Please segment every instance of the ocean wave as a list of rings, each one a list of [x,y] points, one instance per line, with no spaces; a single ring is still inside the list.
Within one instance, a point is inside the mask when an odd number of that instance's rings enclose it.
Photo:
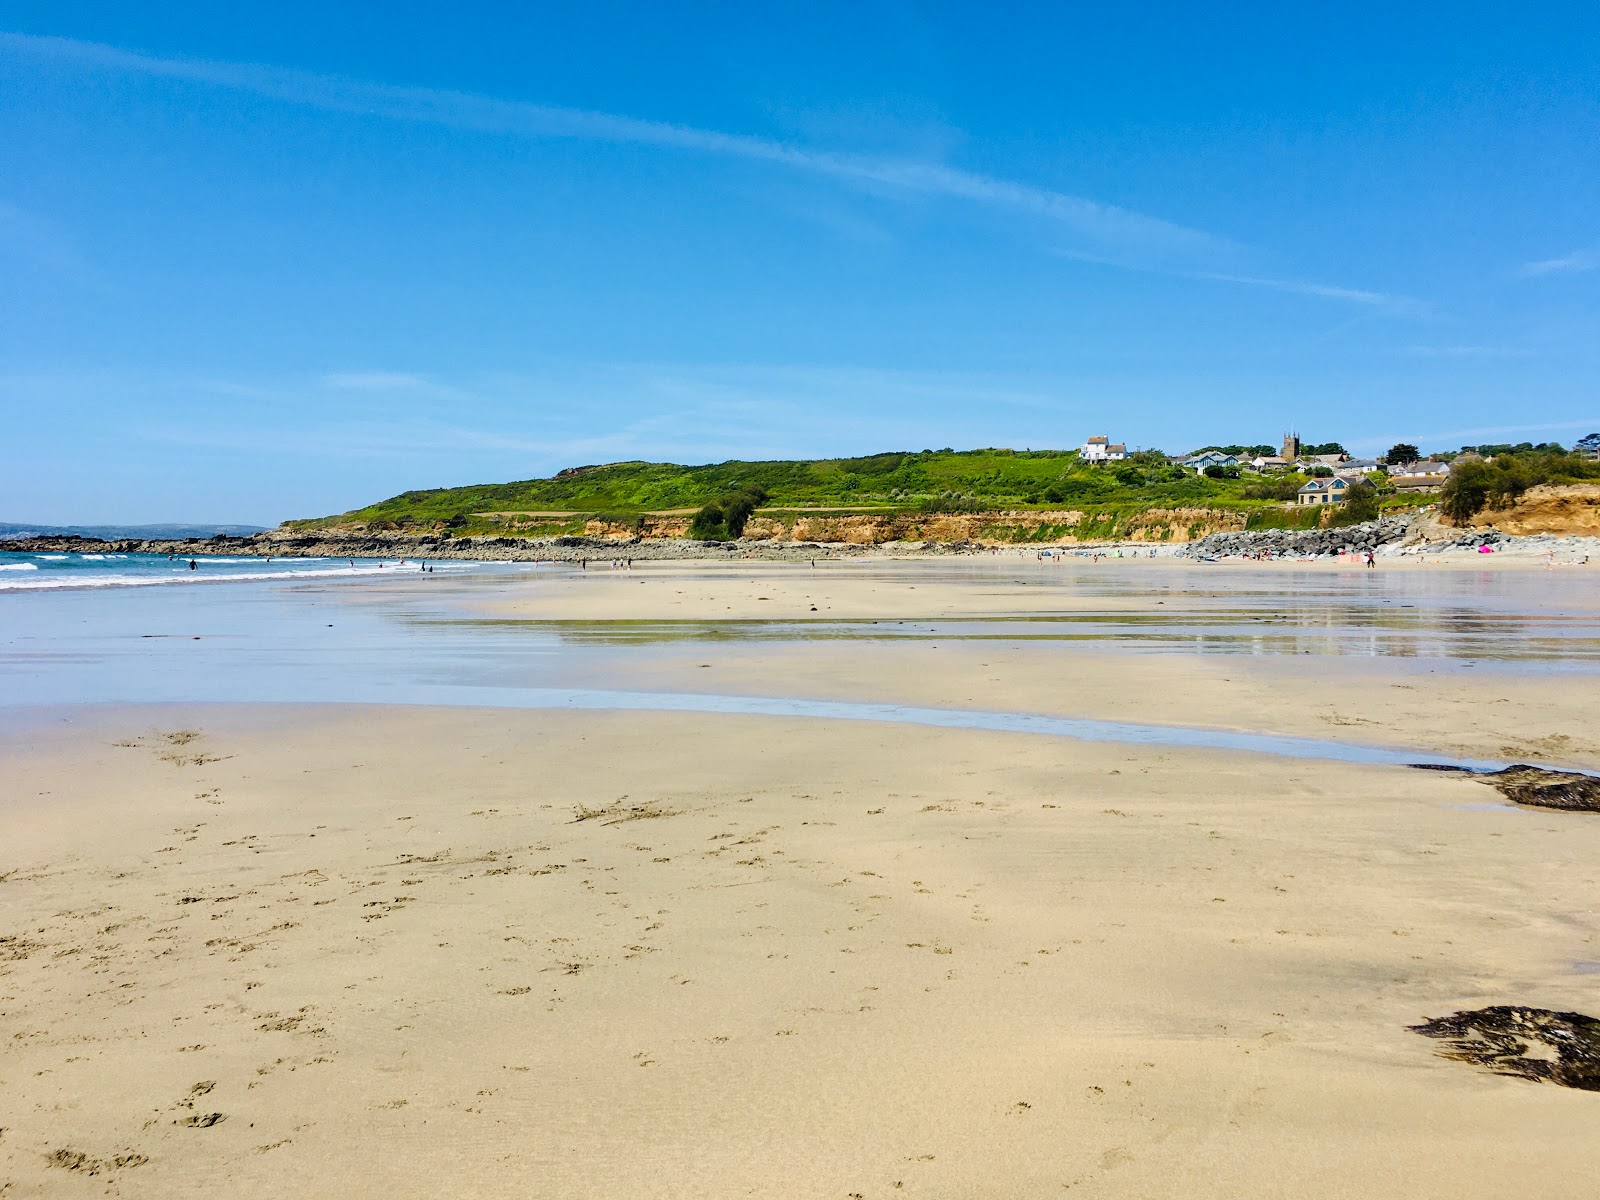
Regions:
[[[0,582],[0,593],[46,590],[126,588],[156,586],[177,586],[234,582],[326,578],[380,577],[384,574],[375,566],[337,569],[242,572],[208,576],[190,574],[132,575],[115,575],[108,573],[95,576],[80,574],[65,576],[52,573],[46,579]]]
[[[31,563],[23,563],[19,564],[10,564],[0,565],[0,571],[30,571],[38,569],[37,564]]]

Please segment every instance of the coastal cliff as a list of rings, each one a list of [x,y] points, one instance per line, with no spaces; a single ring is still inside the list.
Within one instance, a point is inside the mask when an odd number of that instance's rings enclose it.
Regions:
[[[1167,508],[1103,515],[1076,510],[945,513],[892,512],[859,513],[794,510],[759,513],[749,521],[743,538],[726,542],[703,542],[686,537],[691,518],[676,513],[627,521],[595,518],[582,523],[582,533],[540,537],[509,524],[505,535],[454,536],[449,529],[409,530],[381,529],[356,521],[315,528],[298,525],[243,537],[101,540],[70,536],[17,539],[3,543],[6,549],[28,552],[148,553],[190,557],[217,555],[573,561],[616,556],[644,559],[678,559],[735,556],[785,559],[814,557],[821,549],[833,554],[963,552],[1002,546],[1124,543],[1179,544],[1214,533],[1244,529],[1245,513],[1204,508]]]

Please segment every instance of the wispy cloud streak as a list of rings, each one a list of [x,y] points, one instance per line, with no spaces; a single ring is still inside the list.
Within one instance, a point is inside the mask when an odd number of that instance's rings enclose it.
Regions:
[[[0,32],[0,50],[84,66],[211,85],[320,109],[527,138],[565,138],[681,150],[769,163],[834,178],[853,184],[953,199],[1029,213],[1065,225],[1090,241],[1140,255],[1205,257],[1214,261],[1239,249],[1227,239],[1162,219],[1061,192],[974,173],[940,164],[835,153],[742,134],[447,90],[400,86],[263,65],[154,56],[82,40]]]
[[[1557,274],[1581,273],[1600,268],[1600,247],[1590,247],[1559,257],[1525,263],[1517,273],[1527,279]]]
[[[1187,269],[1178,266],[1141,264],[1069,249],[1058,249],[1055,253],[1064,258],[1111,267],[1157,273],[1187,279],[1235,284],[1357,304],[1395,315],[1419,315],[1426,309],[1423,303],[1410,297],[1299,280],[1240,274],[1218,271]]]

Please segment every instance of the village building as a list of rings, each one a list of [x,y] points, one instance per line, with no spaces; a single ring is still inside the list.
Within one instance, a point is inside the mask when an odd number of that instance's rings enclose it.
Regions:
[[[1235,456],[1216,450],[1209,450],[1194,454],[1180,460],[1180,465],[1188,469],[1203,472],[1206,467],[1211,466],[1230,467],[1239,465],[1239,459]]]
[[[1413,491],[1432,490],[1442,487],[1450,472],[1450,465],[1436,460],[1421,460],[1415,462],[1393,465],[1389,469],[1390,482],[1396,490]]]
[[[1326,504],[1338,503],[1343,500],[1346,492],[1353,481],[1338,477],[1312,478],[1298,490],[1295,503],[1299,505]]]
[[[1081,461],[1089,463],[1102,463],[1110,461],[1120,461],[1127,458],[1126,444],[1111,444],[1106,436],[1090,436],[1079,452]]]
[[[1346,460],[1333,467],[1335,476],[1353,480],[1363,477],[1372,472],[1382,470],[1382,465],[1377,459],[1363,458],[1346,458]]]

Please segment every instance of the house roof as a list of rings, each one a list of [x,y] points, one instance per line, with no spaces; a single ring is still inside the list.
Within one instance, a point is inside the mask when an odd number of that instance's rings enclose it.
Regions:
[[[1107,447],[1108,451],[1121,452],[1126,452],[1126,444],[1109,444]]]
[[[1087,439],[1086,444],[1092,445],[1097,444],[1108,444],[1108,437],[1104,436],[1092,436]]]
[[[1399,476],[1434,475],[1440,475],[1447,474],[1449,469],[1448,464],[1434,460],[1420,460],[1414,462],[1396,465],[1391,468],[1391,474]]]
[[[1350,481],[1338,477],[1312,478],[1299,489],[1299,494],[1320,494],[1329,492],[1346,490]]]

